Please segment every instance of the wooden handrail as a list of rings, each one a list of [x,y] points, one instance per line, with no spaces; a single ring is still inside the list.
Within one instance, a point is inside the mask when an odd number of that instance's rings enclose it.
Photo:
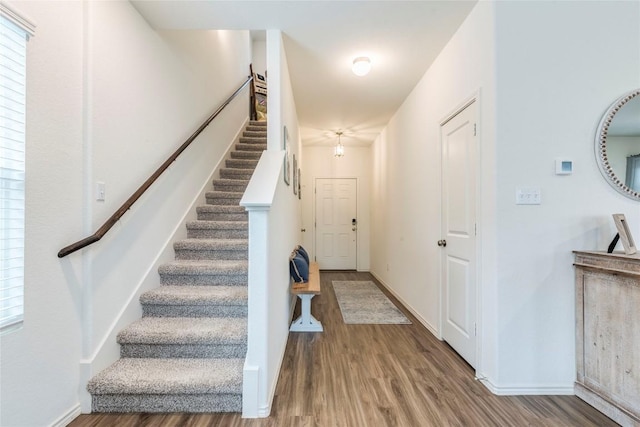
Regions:
[[[253,79],[253,76],[249,76],[245,82],[225,101],[216,110],[156,171],[152,174],[102,226],[92,235],[76,242],[61,249],[58,253],[58,257],[61,258],[92,244],[98,241],[111,229],[139,198],[156,180],[201,133],[220,113]]]

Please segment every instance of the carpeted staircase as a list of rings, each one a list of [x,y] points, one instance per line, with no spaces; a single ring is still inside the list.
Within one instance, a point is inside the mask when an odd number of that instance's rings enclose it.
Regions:
[[[161,287],[141,294],[143,317],[120,332],[117,339],[121,347],[121,359],[91,379],[87,387],[92,396],[92,411],[97,412],[238,412],[242,410],[242,374],[247,345],[247,310],[248,232],[247,214],[239,202],[262,153],[266,148],[266,122],[250,122],[220,173],[220,178],[213,181],[213,191],[206,193],[206,205],[197,207],[197,220],[187,222],[187,239],[175,243],[175,260],[159,267]]]

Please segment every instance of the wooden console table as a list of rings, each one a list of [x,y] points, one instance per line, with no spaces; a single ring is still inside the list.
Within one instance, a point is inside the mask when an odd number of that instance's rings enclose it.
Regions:
[[[640,256],[617,253],[575,251],[576,303],[576,357],[577,379],[575,385],[575,394],[623,426],[640,426]]]

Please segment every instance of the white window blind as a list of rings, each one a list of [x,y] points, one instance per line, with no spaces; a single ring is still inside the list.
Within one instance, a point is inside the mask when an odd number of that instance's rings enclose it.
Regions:
[[[2,8],[0,16],[0,331],[22,322],[24,309],[24,264],[25,156],[26,46],[29,34],[25,29],[15,23],[15,17],[7,14],[7,10]]]

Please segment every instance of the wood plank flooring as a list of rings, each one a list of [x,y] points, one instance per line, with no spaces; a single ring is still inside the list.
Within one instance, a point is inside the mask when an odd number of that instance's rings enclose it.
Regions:
[[[439,341],[385,291],[412,321],[413,325],[344,325],[331,283],[333,280],[376,280],[368,273],[344,272],[321,272],[322,294],[313,299],[312,312],[323,324],[325,333],[290,333],[270,418],[263,419],[242,419],[239,414],[100,414],[82,415],[71,423],[71,427],[186,426],[198,427],[213,426],[283,427],[440,426],[612,426],[616,424],[575,396],[531,396],[513,397],[495,396],[474,378],[474,371],[445,343]]]

